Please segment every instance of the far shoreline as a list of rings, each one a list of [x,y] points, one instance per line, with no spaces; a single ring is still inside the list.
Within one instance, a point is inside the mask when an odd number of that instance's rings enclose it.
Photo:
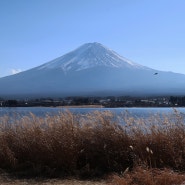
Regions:
[[[104,106],[100,105],[67,105],[63,106],[56,106],[56,108],[106,108]],[[53,105],[53,107],[54,107],[54,106]]]
[[[62,106],[4,106],[0,107],[1,108],[20,108],[18,107],[23,108],[64,108],[68,109],[73,108],[106,108],[110,109],[114,108],[112,109],[117,108],[170,108],[174,109],[179,108],[185,108],[185,106],[130,106],[124,107],[126,106],[122,107],[118,106],[119,107],[113,106],[115,107],[109,107],[101,105],[66,105]]]

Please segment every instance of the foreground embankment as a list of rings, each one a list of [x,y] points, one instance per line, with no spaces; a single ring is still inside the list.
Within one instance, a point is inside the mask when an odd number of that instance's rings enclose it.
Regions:
[[[85,115],[77,115],[67,111],[54,116],[38,117],[32,114],[19,118],[10,118],[6,116],[0,118],[0,167],[2,171],[17,177],[44,177],[51,178],[59,177],[94,178],[106,178],[114,184],[122,185],[127,184],[149,184],[153,185],[158,184],[163,181],[163,185],[182,183],[185,179],[184,173],[185,169],[185,126],[184,121],[180,114],[175,109],[173,114],[164,116],[158,115],[145,119],[136,119],[125,113],[123,117],[125,124],[120,124],[119,120],[110,111],[100,112],[96,111]],[[165,184],[163,179],[168,179]]]

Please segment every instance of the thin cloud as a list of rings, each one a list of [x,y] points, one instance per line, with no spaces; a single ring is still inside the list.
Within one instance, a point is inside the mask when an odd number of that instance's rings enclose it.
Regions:
[[[22,70],[20,69],[11,69],[11,74],[16,74],[22,72]]]

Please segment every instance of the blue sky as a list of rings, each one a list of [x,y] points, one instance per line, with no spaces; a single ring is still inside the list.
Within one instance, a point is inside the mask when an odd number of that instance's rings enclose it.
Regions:
[[[185,74],[185,0],[0,0],[0,77],[9,75],[35,67],[58,57],[76,48],[85,43],[92,42],[98,42],[114,50],[123,56],[137,63],[156,69],[168,71],[172,71]]]

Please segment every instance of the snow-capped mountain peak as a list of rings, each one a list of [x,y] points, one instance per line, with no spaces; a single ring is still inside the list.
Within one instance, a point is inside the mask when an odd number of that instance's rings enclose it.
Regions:
[[[78,71],[86,69],[91,68],[102,66],[108,67],[119,68],[146,68],[143,66],[135,63],[128,60],[128,59],[124,58],[112,50],[106,47],[99,43],[95,42],[93,43],[87,43],[72,51],[60,57],[40,66],[37,68],[38,70],[45,69],[52,69],[59,68],[63,70],[64,72],[73,71]]]
[[[20,73],[6,77],[0,79],[0,97],[7,97],[13,99],[16,97],[21,98],[35,97],[39,98],[44,97],[58,97],[81,96],[126,96],[156,95],[158,96],[169,95],[167,96],[176,95],[184,95],[185,89],[185,75],[160,71],[139,65],[124,58],[115,52],[98,43],[87,43],[63,56],[42,65]]]

